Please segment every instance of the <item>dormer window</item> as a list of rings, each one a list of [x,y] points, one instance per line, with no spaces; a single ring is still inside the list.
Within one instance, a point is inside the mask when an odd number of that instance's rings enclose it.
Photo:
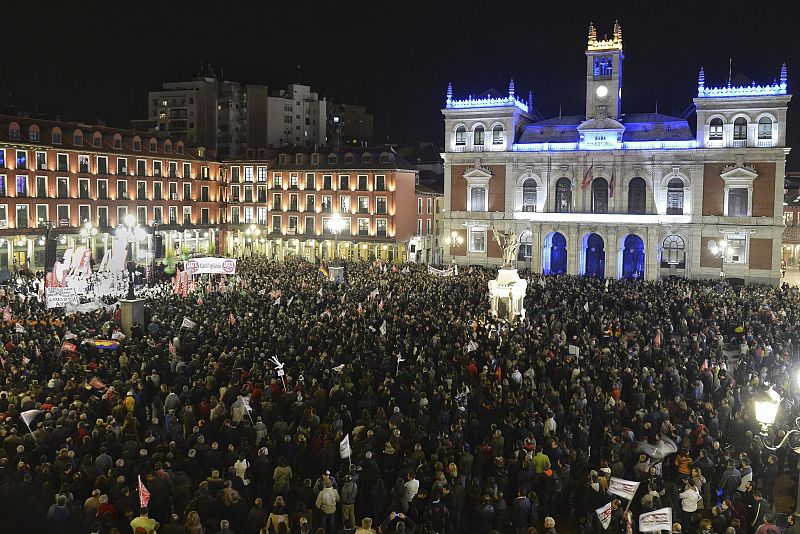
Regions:
[[[9,128],[9,139],[13,141],[16,141],[20,139],[20,130],[18,125],[14,124],[12,124]]]
[[[389,163],[390,159],[390,158],[389,154],[383,153],[385,154],[381,154],[380,159],[380,163],[385,164]]]
[[[122,138],[120,134],[115,134],[112,140],[112,145],[114,149],[121,149],[122,147]]]
[[[135,151],[141,151],[141,139],[137,136],[138,137],[134,137],[132,144],[134,152]]]
[[[354,161],[353,155],[351,154],[346,154],[344,160],[345,165],[353,165]]]
[[[319,164],[319,154],[317,153],[312,153],[311,156],[311,163],[312,165],[316,165]]]
[[[83,137],[81,132],[75,132],[73,136],[73,144],[76,146],[82,146],[83,142]]]
[[[279,157],[279,164],[283,165],[287,164],[288,160],[288,155],[286,154],[280,154]]]
[[[172,151],[172,145],[171,141],[167,140],[166,142],[165,140],[164,149],[165,153],[171,153]]]
[[[370,153],[364,153],[362,157],[362,162],[365,164],[371,164],[372,162],[372,158]]]
[[[299,153],[295,155],[295,164],[300,165],[304,164],[303,163],[303,154]]]
[[[739,117],[734,121],[733,134],[733,140],[747,140],[747,120],[743,117]]]
[[[101,148],[102,146],[102,138],[101,134],[97,133],[93,135],[93,147],[97,148]]]
[[[34,142],[38,142],[39,140],[39,130],[38,126],[34,125],[32,125],[29,129],[29,141]]]
[[[60,145],[62,142],[62,134],[59,128],[54,128],[51,132],[51,140],[52,144],[56,145]]]
[[[464,146],[466,143],[466,129],[464,126],[460,126],[456,129],[455,136],[455,146]]]
[[[719,118],[715,118],[710,121],[709,126],[709,140],[723,140],[723,121]]]
[[[759,119],[758,124],[758,139],[765,140],[772,139],[772,126],[773,124],[771,118],[766,116]]]
[[[150,145],[149,148],[150,152],[156,152],[157,150],[157,141],[153,139],[153,140],[150,141]]]
[[[337,158],[336,154],[332,154],[334,153],[328,155],[328,164],[330,164],[332,165],[337,163]]]

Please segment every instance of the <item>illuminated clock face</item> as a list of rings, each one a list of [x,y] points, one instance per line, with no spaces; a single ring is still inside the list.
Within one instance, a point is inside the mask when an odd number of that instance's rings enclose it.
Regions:
[[[599,85],[596,89],[596,93],[597,97],[602,98],[606,97],[608,93],[608,88],[604,85]]]

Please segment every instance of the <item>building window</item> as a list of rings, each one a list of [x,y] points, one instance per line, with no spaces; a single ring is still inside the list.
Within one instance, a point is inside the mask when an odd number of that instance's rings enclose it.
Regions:
[[[760,118],[758,122],[758,139],[772,139],[772,122],[771,118],[765,116]]]
[[[144,181],[137,181],[137,200],[145,200],[146,198],[146,182]]]
[[[504,130],[502,125],[495,125],[492,130],[492,145],[500,145],[504,144]]]
[[[661,263],[661,267],[666,268],[673,266],[680,269],[685,268],[685,243],[683,239],[676,235],[670,235],[665,238],[663,243]]]
[[[5,168],[5,150],[0,149],[0,168]]]
[[[484,135],[485,131],[483,126],[479,126],[474,129],[473,135],[473,145],[480,146],[484,145]]]
[[[83,137],[81,132],[75,132],[73,136],[73,144],[76,146],[82,146],[83,141]]]
[[[733,140],[747,140],[747,121],[744,117],[739,117],[734,121],[733,130]]]
[[[369,218],[358,218],[358,236],[369,236]]]
[[[282,194],[278,193],[273,194],[272,210],[276,211],[280,211],[282,208]]]
[[[375,178],[375,191],[386,191],[386,179],[385,175],[376,175]]]
[[[258,168],[257,166],[257,181],[260,182],[266,182],[267,180],[267,167],[263,166],[259,166]]]
[[[47,156],[46,152],[36,152],[36,170],[47,170]]]
[[[153,209],[153,215],[154,223],[161,224],[162,224],[163,220],[163,207],[159,206],[154,206]]]
[[[153,200],[159,201],[163,200],[163,182],[153,182]],[[207,191],[206,194],[207,197]]]
[[[296,194],[290,194],[289,199],[289,211],[298,211],[298,195]]]
[[[727,234],[726,237],[727,246],[725,250],[725,263],[747,263],[747,236],[744,234]]]
[[[47,176],[36,176],[36,191],[37,197],[42,198],[47,198]]]
[[[128,195],[127,190],[127,180],[117,180],[117,192],[116,199],[127,199]]]
[[[601,214],[608,213],[608,181],[604,178],[597,178],[592,181],[592,213]]]
[[[57,177],[57,198],[69,198],[69,182],[67,177]]]
[[[190,206],[184,206],[183,209],[183,225],[191,225],[192,223],[192,207]]]
[[[728,192],[728,211],[727,216],[736,217],[744,217],[748,215],[748,188],[730,188]]]
[[[169,206],[168,208],[169,224],[172,225],[177,225],[177,206]],[[239,222],[239,207],[232,207],[232,222],[236,224]]]
[[[57,171],[68,172],[69,168],[68,163],[68,155],[61,153],[57,154]]]
[[[47,221],[49,221],[48,206],[46,205],[36,205],[36,218],[37,224]]]
[[[142,177],[146,176],[146,160],[137,160],[137,170],[136,175]]]
[[[78,179],[79,189],[79,198],[84,199],[90,199],[90,185],[88,179]]]
[[[78,168],[78,172],[83,173],[90,173],[90,164],[88,155],[78,155],[78,161],[79,165]]]
[[[266,225],[267,223],[267,208],[263,207],[258,207],[256,211],[257,219],[257,224],[262,225]]]
[[[16,228],[28,228],[29,224],[29,220],[28,205],[22,204],[18,204],[16,207]]]
[[[339,185],[338,189],[341,190],[349,190],[349,176],[347,175],[340,175],[339,178]]]
[[[350,197],[349,195],[347,196],[341,196],[340,199],[340,211],[343,215],[351,213],[350,212]]]
[[[468,245],[468,251],[471,253],[485,253],[486,249],[486,230],[482,228],[469,228]]]
[[[16,197],[27,197],[28,195],[27,176],[23,175],[18,175],[16,179]]]
[[[376,219],[376,235],[379,237],[387,237],[387,219]]]
[[[16,169],[24,170],[27,169],[27,151],[21,150],[16,150]]]
[[[366,191],[368,188],[368,177],[365,175],[359,175],[358,178],[358,182],[357,186],[359,191]]]
[[[485,187],[468,187],[469,203],[469,211],[487,211],[487,193]]]
[[[201,189],[201,202],[210,202],[210,188],[207,186],[203,186]],[[154,190],[154,196],[156,196],[156,191],[157,191],[159,198],[155,198],[155,200],[160,200],[160,192],[161,188],[159,186],[158,190]],[[246,187],[245,192],[247,197],[249,192],[252,196],[251,190],[250,192]],[[161,186],[160,182],[153,185]]]
[[[127,159],[125,158],[117,158],[117,174],[120,175],[127,175]]]
[[[455,136],[455,146],[464,146],[466,143],[466,129],[464,126],[460,126],[456,129]]]
[[[646,214],[646,183],[644,179],[640,177],[633,177],[628,184],[628,214]]]
[[[7,195],[6,182],[6,176],[4,175],[0,175],[0,197],[6,197]]]
[[[287,233],[291,235],[296,235],[298,228],[298,216],[290,216],[288,219]]]
[[[306,217],[305,220],[305,234],[308,235],[314,235],[315,233],[315,221],[314,217]]]
[[[93,146],[96,148],[101,148],[102,146],[102,138],[99,133],[93,137]]]
[[[723,121],[719,118],[715,118],[710,121],[709,126],[709,140],[723,140]]]
[[[83,225],[83,224],[90,221],[90,205],[79,205],[79,224]]]
[[[62,137],[61,132],[55,131],[53,131],[51,135],[51,139],[53,144],[61,144],[62,142]]]
[[[294,190],[298,189],[299,183],[299,177],[297,173],[290,173],[290,176],[289,189],[294,189]]]
[[[324,213],[330,213],[332,210],[332,197],[326,195],[321,197],[321,212]]]
[[[153,176],[160,177],[162,174],[162,162],[160,161],[154,161],[153,164]]]
[[[537,182],[532,178],[528,178],[523,182],[522,193],[522,212],[535,212],[537,204]]]
[[[418,198],[417,200],[418,208],[418,214],[422,214],[423,212],[423,200],[422,198]]]
[[[282,174],[280,173],[273,173],[273,188],[282,188]]]
[[[330,175],[323,175],[323,179],[322,190],[331,190],[332,188],[332,176]]]
[[[98,220],[98,227],[106,228],[110,226],[109,222],[108,211],[108,206],[101,206],[97,208]]]
[[[252,202],[253,200],[253,191],[252,186],[245,186],[244,189],[244,201],[247,202]],[[204,188],[201,188],[201,196],[202,194],[202,189]]]
[[[279,233],[280,233],[281,229],[281,216],[279,215],[273,215],[272,218],[272,232]]]
[[[107,157],[97,157],[97,173],[105,175],[108,174],[108,161]]]
[[[97,181],[97,200],[108,200],[108,181],[104,179]]]
[[[188,200],[192,200],[191,185],[190,183],[184,183],[183,186],[183,199],[184,201]]]
[[[432,209],[433,203],[433,198],[429,198],[431,197],[427,198],[427,213],[429,214],[433,213]]]
[[[147,224],[147,208],[144,206],[138,206],[137,209],[137,222],[138,224],[143,226]]]
[[[426,222],[426,233],[427,235],[431,235],[432,224],[430,223],[432,222],[431,219],[427,219]]]
[[[358,196],[358,214],[369,214],[369,197],[363,196]]]
[[[315,195],[311,194],[307,194],[306,196],[305,211],[314,213],[315,209]]]
[[[570,213],[572,204],[571,183],[569,179],[565,177],[561,177],[556,183],[555,206],[555,211],[559,213]]]
[[[387,197],[376,197],[376,213],[382,215],[387,214]]]
[[[668,182],[667,191],[667,215],[683,215],[684,211],[684,184],[682,180],[678,178],[673,178]]]
[[[423,221],[422,219],[418,219],[417,222],[417,235],[422,235]]]

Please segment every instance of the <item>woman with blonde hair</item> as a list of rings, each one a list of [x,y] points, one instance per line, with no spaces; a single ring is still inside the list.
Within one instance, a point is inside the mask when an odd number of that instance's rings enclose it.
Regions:
[[[277,496],[273,505],[273,509],[268,518],[266,525],[266,532],[269,534],[278,534],[280,524],[284,524],[287,528],[289,524],[289,516],[285,509],[285,503],[282,496]]]
[[[200,515],[195,511],[191,511],[187,516],[185,523],[185,534],[204,534],[204,529],[201,523]]]

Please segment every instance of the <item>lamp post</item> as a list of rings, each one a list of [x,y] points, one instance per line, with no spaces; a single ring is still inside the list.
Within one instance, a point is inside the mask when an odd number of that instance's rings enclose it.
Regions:
[[[341,216],[339,212],[335,212],[332,217],[329,223],[329,226],[334,235],[334,242],[335,242],[333,259],[335,264],[338,254],[338,236],[345,226],[346,222]]]
[[[708,245],[709,250],[714,258],[720,259],[720,281],[724,280],[725,276],[724,268],[725,260],[725,255],[731,253],[732,249],[728,245],[727,241],[723,239],[718,244],[715,240],[711,240]]]
[[[767,440],[769,431],[774,423],[782,400],[778,394],[770,386],[770,388],[757,394],[754,399],[755,416],[761,428],[758,438],[763,446],[770,451],[776,451],[781,448],[788,445],[794,452],[798,454],[798,471],[800,474],[800,418],[795,419],[795,428],[789,429],[780,442],[776,445],[770,445]],[[796,510],[800,508],[800,483],[798,483],[798,487],[796,499]]]
[[[253,244],[258,244],[258,238],[261,232],[261,231],[255,224],[251,224],[246,230],[245,233],[247,237],[247,242],[250,249],[251,257],[253,254]]]
[[[454,248],[463,245],[464,239],[456,231],[452,231],[450,235],[445,238],[445,242],[448,246],[450,250],[451,258],[451,263],[455,264],[454,252]]]
[[[94,251],[94,239],[98,233],[97,229],[90,221],[86,221],[84,225],[80,231],[80,237],[86,242],[88,247],[93,255]]]
[[[127,214],[124,219],[124,226],[127,231],[126,236],[126,245],[127,251],[130,255],[127,264],[126,264],[129,276],[129,280],[128,291],[126,297],[127,300],[135,300],[134,283],[135,260],[133,256],[133,245],[135,237],[136,221],[135,217],[131,214]]]

